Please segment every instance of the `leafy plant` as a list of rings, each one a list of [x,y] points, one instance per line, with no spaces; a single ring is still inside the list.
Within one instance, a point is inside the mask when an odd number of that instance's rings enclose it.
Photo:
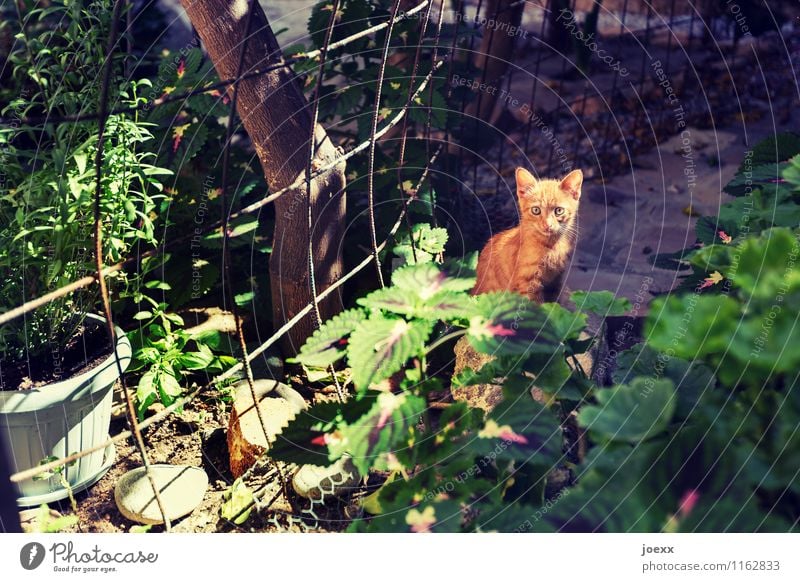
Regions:
[[[159,400],[167,407],[186,391],[184,385],[193,373],[217,374],[236,363],[236,359],[221,352],[223,341],[220,332],[211,330],[191,334],[183,329],[184,321],[178,314],[167,312],[167,304],[157,302],[145,294],[139,294],[139,300],[150,304],[150,309],[139,312],[133,317],[141,322],[140,328],[129,333],[134,349],[131,371],[143,371],[137,387],[136,396],[137,413],[141,420],[148,406]]]
[[[324,367],[344,361],[351,369],[354,393],[345,404],[321,403],[300,414],[276,439],[270,453],[275,458],[293,462],[326,465],[348,454],[362,475],[373,469],[389,470],[400,477],[387,481],[367,506],[378,515],[355,523],[352,529],[422,531],[493,529],[491,522],[507,503],[518,503],[533,510],[544,501],[546,475],[568,461],[562,452],[562,416],[592,390],[590,380],[567,364],[568,356],[583,351],[574,341],[585,327],[586,314],[570,312],[556,304],[538,306],[520,295],[499,293],[472,297],[467,293],[474,285],[474,275],[455,262],[443,265],[429,262],[403,266],[393,273],[391,287],[373,292],[358,300],[358,306],[327,321],[302,348],[296,360],[308,367]],[[428,408],[427,396],[444,388],[440,379],[429,374],[428,355],[461,335],[477,351],[495,358],[479,371],[466,370],[456,381],[466,384],[486,383],[503,376],[504,401],[487,415],[462,403],[453,404],[437,418]],[[529,397],[534,385],[550,396],[545,405]],[[567,393],[563,405],[553,397],[563,391]],[[586,300],[599,301],[589,294]]]
[[[0,284],[0,310],[5,311],[95,272],[92,241],[96,183],[94,161],[100,141],[96,121],[68,123],[16,124],[0,129],[0,144],[4,152],[3,172],[8,189],[0,198],[0,265],[8,274]],[[110,2],[98,0],[86,3],[54,2],[47,8],[36,7],[19,16],[15,44],[8,59],[12,67],[16,94],[2,105],[3,114],[20,118],[26,115],[64,116],[89,113],[99,99],[99,87],[110,20]],[[107,118],[100,188],[102,259],[108,266],[127,258],[135,246],[155,244],[155,223],[164,201],[160,179],[172,172],[155,165],[155,155],[145,147],[152,140],[151,125],[142,122],[137,115],[115,114]],[[85,315],[98,310],[97,288],[93,286],[78,290],[4,326],[0,332],[0,360],[13,361],[28,356],[38,369],[60,368],[60,360],[51,356],[54,346],[62,347],[80,331]],[[149,80],[127,80],[122,71],[122,55],[114,55],[109,100],[110,105],[140,106]],[[127,276],[118,272],[115,281],[124,282]]]

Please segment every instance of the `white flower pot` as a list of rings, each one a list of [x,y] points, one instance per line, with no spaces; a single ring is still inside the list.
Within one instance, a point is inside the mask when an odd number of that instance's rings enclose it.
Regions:
[[[17,472],[37,466],[47,457],[64,458],[73,453],[96,446],[108,438],[111,415],[112,389],[119,376],[115,358],[112,354],[99,365],[83,374],[31,390],[13,391],[0,391],[0,433],[5,444],[12,471]],[[64,474],[74,493],[86,489],[102,477],[114,461],[114,445],[81,458],[72,465],[64,468]],[[17,484],[19,507],[33,506],[68,498],[68,492],[57,475],[45,480],[30,479]],[[116,328],[117,340],[116,350],[124,371],[130,363],[132,351],[130,343],[121,329]],[[94,315],[86,316],[105,325],[105,319]]]

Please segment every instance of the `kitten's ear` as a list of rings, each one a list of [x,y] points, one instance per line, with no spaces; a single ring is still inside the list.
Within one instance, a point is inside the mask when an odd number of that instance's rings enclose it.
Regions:
[[[571,172],[561,180],[559,186],[561,190],[571,193],[576,200],[580,198],[583,179],[582,170],[578,169]]]
[[[522,167],[518,167],[516,170],[516,178],[517,194],[520,198],[525,195],[536,185],[537,179],[528,171]]]

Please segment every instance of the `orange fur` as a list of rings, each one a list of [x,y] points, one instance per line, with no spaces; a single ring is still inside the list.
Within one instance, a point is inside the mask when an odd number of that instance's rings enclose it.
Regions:
[[[557,300],[561,288],[564,271],[570,259],[577,235],[576,220],[583,177],[581,170],[574,170],[561,180],[538,180],[524,168],[516,168],[516,183],[521,219],[518,226],[493,236],[480,254],[477,269],[477,283],[472,293],[477,294],[495,291],[510,291],[522,294],[537,302]]]

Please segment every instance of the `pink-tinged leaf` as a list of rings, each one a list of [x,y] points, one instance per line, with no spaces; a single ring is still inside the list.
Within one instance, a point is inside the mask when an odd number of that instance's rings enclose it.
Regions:
[[[506,337],[515,335],[516,332],[512,329],[509,329],[501,325],[486,325],[486,332],[493,336],[497,336]]]
[[[719,230],[718,233],[717,233],[720,239],[724,244],[728,244],[732,241],[732,237],[729,235],[723,230]]]
[[[176,152],[179,147],[187,128],[191,125],[189,124],[185,124],[180,126],[176,126],[173,130],[173,152]]]
[[[406,515],[406,522],[410,527],[410,531],[414,533],[429,533],[432,527],[437,521],[434,507],[428,506],[421,512],[416,509],[411,509]]]
[[[183,77],[185,73],[185,60],[181,59],[177,68],[177,76],[179,79]]]
[[[699,500],[700,496],[699,492],[694,489],[689,489],[683,496],[680,501],[678,510],[678,514],[682,519],[688,517]]]
[[[714,271],[709,277],[705,278],[703,283],[700,284],[699,289],[704,289],[720,283],[724,278],[718,271]]]
[[[479,438],[498,438],[508,443],[523,445],[529,444],[529,440],[523,435],[517,433],[508,425],[499,426],[494,419],[488,419],[484,427],[479,433]]]

